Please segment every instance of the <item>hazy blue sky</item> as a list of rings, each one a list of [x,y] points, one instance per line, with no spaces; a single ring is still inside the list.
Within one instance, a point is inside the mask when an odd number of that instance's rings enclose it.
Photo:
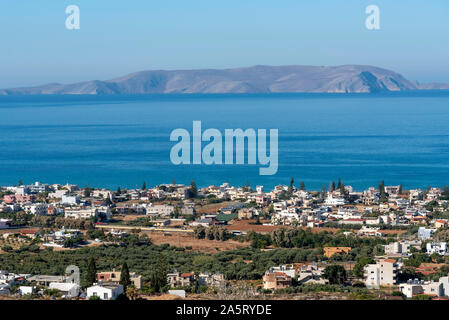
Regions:
[[[313,65],[368,64],[392,69],[413,80],[426,81],[449,81],[449,0],[307,0],[150,0],[114,1],[106,0],[45,0],[31,1],[1,0],[0,6],[0,88],[56,82],[64,83],[94,79],[107,79],[133,72],[148,69],[222,68],[248,66],[259,64],[276,65],[298,64]],[[365,29],[365,7],[372,4],[378,5],[380,9],[381,29],[376,32]],[[79,5],[81,13],[81,30],[67,30],[65,26],[65,7],[71,4]]]

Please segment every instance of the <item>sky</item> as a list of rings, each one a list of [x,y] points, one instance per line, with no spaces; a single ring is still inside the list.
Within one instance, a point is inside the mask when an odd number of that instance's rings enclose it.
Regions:
[[[35,85],[53,82],[68,83],[87,80],[105,80],[137,71],[156,69],[230,68],[258,65],[324,65],[367,64],[390,69],[400,73],[410,80],[425,82],[449,82],[449,0],[315,0],[311,1],[285,0],[143,0],[122,1],[98,0],[45,0],[31,1],[1,0],[0,5],[0,88]],[[377,5],[380,10],[380,30],[368,30],[365,26],[366,15],[365,8],[369,5]],[[66,7],[70,5],[77,5],[80,10],[80,30],[66,30]]]

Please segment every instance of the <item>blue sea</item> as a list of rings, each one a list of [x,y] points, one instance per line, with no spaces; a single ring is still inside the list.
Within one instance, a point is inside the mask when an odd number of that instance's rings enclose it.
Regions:
[[[409,93],[363,94],[276,94],[254,95],[165,95],[99,96],[0,96],[0,185],[16,184],[20,178],[26,183],[37,181],[48,183],[71,183],[85,186],[117,188],[118,186],[131,188],[140,187],[145,180],[148,185],[176,182],[188,184],[193,178],[199,187],[226,182],[239,186],[249,182],[251,186],[261,185],[270,188],[278,184],[288,184],[292,176],[296,184],[305,181],[306,188],[320,190],[321,186],[339,178],[347,185],[351,185],[358,190],[376,185],[383,179],[388,186],[401,184],[406,188],[449,185],[449,92],[414,92]],[[191,132],[193,120],[201,120],[203,129],[216,128],[222,131],[229,128],[279,129],[279,170],[274,176],[259,176],[259,165],[173,165],[170,161],[170,150],[174,143],[169,141],[170,133],[177,128],[184,128]]]

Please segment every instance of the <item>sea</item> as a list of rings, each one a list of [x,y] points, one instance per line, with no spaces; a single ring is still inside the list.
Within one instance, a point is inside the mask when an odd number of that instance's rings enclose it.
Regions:
[[[371,94],[328,94],[324,93],[272,94],[230,94],[208,95],[189,94],[173,95],[78,95],[0,96],[0,186],[15,185],[20,179],[27,184],[36,182],[110,188],[140,188],[145,180],[147,186],[173,182],[187,184],[194,180],[199,187],[229,183],[236,186],[251,185],[263,185],[267,190],[279,184],[288,184],[292,177],[297,187],[302,180],[308,190],[319,190],[340,178],[343,183],[359,190],[378,185],[383,179],[386,185],[401,185],[407,189],[412,188],[441,187],[449,183],[449,91],[421,91]],[[224,133],[224,129],[278,129],[278,171],[274,176],[259,175],[260,165],[174,165],[170,160],[170,151],[175,143],[169,140],[173,129],[182,128],[192,132],[192,122],[201,121],[203,130],[214,127]]]

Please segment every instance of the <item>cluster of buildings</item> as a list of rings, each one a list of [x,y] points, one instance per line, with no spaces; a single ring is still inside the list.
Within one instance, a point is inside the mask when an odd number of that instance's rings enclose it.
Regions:
[[[45,294],[46,290],[55,291],[63,298],[70,299],[74,298],[89,299],[92,297],[97,297],[101,300],[114,300],[124,293],[123,285],[119,284],[120,277],[120,273],[114,270],[110,272],[101,272],[97,274],[97,282],[83,290],[79,284],[74,282],[71,278],[66,276],[44,275],[16,274],[5,271],[0,271],[0,295],[17,295],[21,296],[28,295],[40,296]],[[131,272],[130,276],[132,284],[139,289],[142,287],[142,277]]]
[[[317,263],[303,264],[297,263],[299,264],[283,265],[269,268],[265,273],[262,279],[263,281],[263,289],[268,290],[273,290],[284,289],[292,285],[293,280],[295,280],[297,284],[325,284],[329,282],[321,276],[325,268],[316,264]]]
[[[167,283],[171,288],[190,287],[196,283],[200,286],[215,287],[219,287],[225,284],[225,279],[223,273],[207,273],[209,272],[199,273],[197,276],[194,272],[184,273],[180,273],[175,271],[167,274]]]

